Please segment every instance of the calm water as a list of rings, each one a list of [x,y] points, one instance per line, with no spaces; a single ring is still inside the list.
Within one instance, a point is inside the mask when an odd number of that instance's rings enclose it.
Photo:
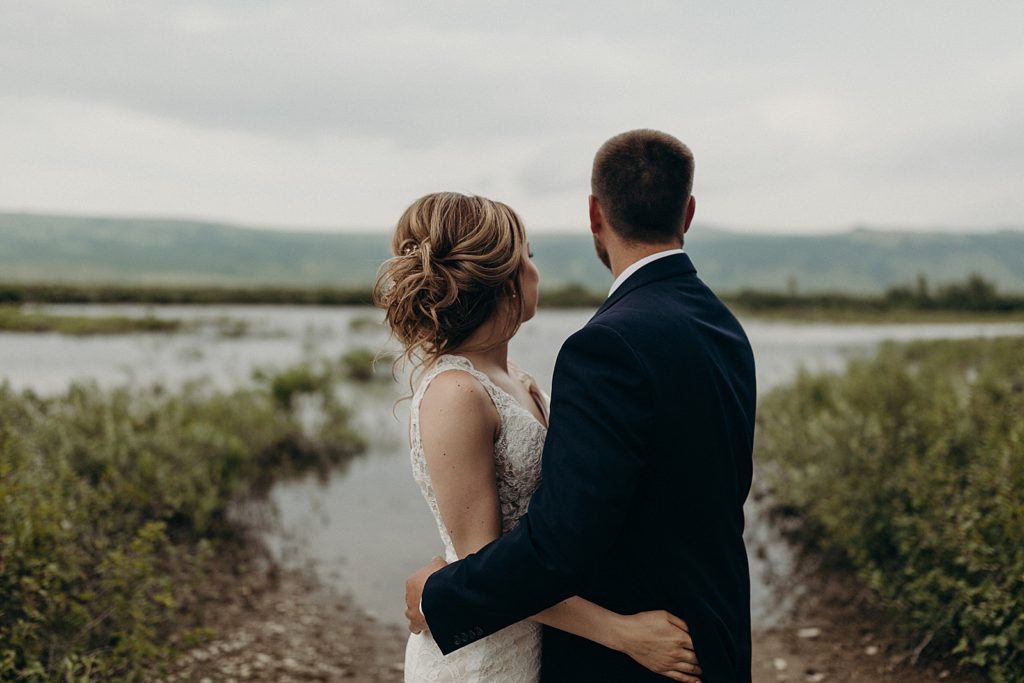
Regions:
[[[172,387],[205,374],[224,387],[247,383],[254,367],[287,365],[303,358],[338,355],[355,346],[379,348],[385,339],[373,311],[357,308],[199,306],[74,306],[49,306],[52,311],[82,315],[121,314],[180,318],[201,322],[196,330],[172,335],[123,335],[76,338],[50,334],[0,334],[0,376],[15,385],[47,393],[63,390],[71,380],[91,378],[103,385],[160,382]],[[287,564],[311,566],[326,583],[352,595],[362,607],[382,620],[399,622],[403,610],[403,578],[442,550],[433,521],[409,471],[406,435],[407,403],[393,404],[404,388],[390,382],[346,388],[346,398],[356,409],[357,424],[371,440],[370,451],[322,483],[312,478],[280,483],[270,493],[280,521],[265,537],[276,555]],[[934,324],[860,325],[798,324],[749,320],[744,324],[754,348],[761,392],[790,380],[801,366],[816,369],[839,369],[852,357],[869,353],[882,341],[1024,334],[1024,324]],[[752,614],[755,627],[779,622],[794,594],[780,595],[771,577],[786,576],[793,566],[789,548],[766,523],[755,504],[748,503],[747,518],[752,584]],[[525,326],[512,344],[512,356],[547,389],[560,342],[588,320],[589,312],[543,312]],[[216,319],[221,316],[248,322],[248,333],[240,337],[224,336]]]

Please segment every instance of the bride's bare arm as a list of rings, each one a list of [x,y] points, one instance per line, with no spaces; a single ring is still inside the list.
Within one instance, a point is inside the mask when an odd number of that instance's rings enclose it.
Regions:
[[[533,620],[595,642],[628,655],[650,670],[677,681],[697,682],[701,672],[686,625],[682,620],[665,611],[651,611],[624,616],[579,597],[571,597],[535,615]]]
[[[482,385],[470,373],[451,371],[438,375],[426,390],[420,405],[420,433],[427,466],[441,516],[459,559],[475,552],[501,535],[501,521],[493,454],[494,442],[500,428],[500,417]],[[685,624],[664,611],[623,616],[578,597],[572,597],[536,615],[534,620],[625,653],[649,669],[678,681],[698,681],[699,669]]]
[[[441,516],[457,554],[461,558],[478,550],[501,535],[501,522],[494,462],[494,442],[501,424],[497,411],[481,383],[466,371],[448,371],[438,375],[427,388],[419,407],[420,434],[427,467]]]

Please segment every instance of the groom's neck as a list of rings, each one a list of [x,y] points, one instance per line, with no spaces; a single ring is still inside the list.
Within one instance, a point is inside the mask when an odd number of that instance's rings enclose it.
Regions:
[[[648,243],[620,243],[613,248],[609,248],[609,257],[613,278],[617,278],[620,274],[636,262],[653,254],[669,250],[682,248],[683,244],[679,241],[652,244]]]

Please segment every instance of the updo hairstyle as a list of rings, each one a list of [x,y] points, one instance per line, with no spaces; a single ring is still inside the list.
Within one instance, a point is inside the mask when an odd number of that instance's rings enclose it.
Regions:
[[[477,329],[497,313],[507,311],[504,328],[490,346],[505,342],[514,335],[522,321],[525,311],[520,280],[526,249],[525,231],[520,219],[508,205],[485,198],[450,192],[428,194],[413,202],[399,219],[392,242],[393,256],[381,266],[374,288],[374,304],[385,311],[387,323],[393,335],[404,347],[403,358],[422,366],[429,366],[441,355],[457,351],[478,351],[486,348],[468,348],[463,345]]]

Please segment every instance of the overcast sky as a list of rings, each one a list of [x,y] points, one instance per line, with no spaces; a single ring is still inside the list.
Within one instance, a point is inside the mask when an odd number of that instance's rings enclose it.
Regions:
[[[600,142],[623,130],[650,126],[670,132],[692,146],[698,163],[695,184],[699,220],[742,230],[801,232],[842,230],[852,225],[978,228],[1024,225],[1024,10],[1023,2],[913,0],[840,2],[529,1],[231,0],[192,2],[166,0],[1,0],[0,5],[0,210],[184,216],[295,228],[388,230],[411,199],[437,189],[482,194],[511,203],[534,230],[583,227],[591,159]]]

